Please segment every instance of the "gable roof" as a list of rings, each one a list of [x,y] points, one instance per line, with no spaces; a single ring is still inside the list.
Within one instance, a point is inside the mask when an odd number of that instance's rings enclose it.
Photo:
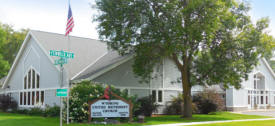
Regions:
[[[267,67],[270,73],[273,77],[275,80],[275,74],[273,70],[270,66],[266,59],[265,58],[261,58],[261,59],[266,67]]]
[[[60,50],[69,51],[74,53],[74,59],[67,61],[70,63],[67,65],[63,65],[66,70],[70,69],[69,70],[68,74],[70,79],[85,68],[92,62],[101,57],[108,52],[107,44],[101,41],[92,39],[70,36],[70,38],[66,37],[62,34],[59,34],[46,32],[31,30],[27,35],[18,53],[6,78],[2,87],[2,88],[6,88],[5,87],[16,67],[19,60],[23,53],[26,46],[30,39],[31,38],[33,38],[37,43],[43,51],[52,62],[52,64],[54,60],[58,58],[59,57],[52,57],[49,55],[49,51],[52,50]]]
[[[87,79],[91,80],[98,76],[99,76],[104,73],[127,61],[132,58],[132,55],[130,54],[122,56],[118,54],[119,53],[115,51],[111,51],[107,53],[99,59],[94,62],[85,69],[78,74],[74,77],[73,76],[72,80],[80,80]],[[99,72],[102,72],[101,73],[96,75],[95,74]],[[100,71],[105,71],[103,72]],[[106,70],[107,69],[109,70]]]
[[[49,53],[50,50],[61,50],[73,52],[75,55],[74,59],[69,59],[68,64],[69,65],[64,65],[65,69],[68,70],[69,68],[69,77],[70,79],[97,59],[103,55],[108,52],[107,45],[107,44],[101,41],[87,38],[84,38],[72,36],[70,36],[69,40],[68,38],[62,34],[51,33],[47,32],[35,31],[31,31],[37,40],[46,50]],[[57,59],[59,57],[52,57],[53,59]]]

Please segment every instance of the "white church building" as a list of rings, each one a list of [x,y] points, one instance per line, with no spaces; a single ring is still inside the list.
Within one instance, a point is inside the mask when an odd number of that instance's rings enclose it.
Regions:
[[[50,56],[50,50],[69,50],[75,54],[75,58],[68,61],[70,63],[64,66],[64,80],[69,80],[72,82],[78,82],[84,80],[90,80],[107,84],[111,84],[120,89],[127,89],[130,95],[136,95],[140,97],[148,96],[150,94],[154,96],[157,103],[161,105],[161,110],[164,108],[166,103],[171,100],[172,96],[177,96],[182,90],[181,84],[176,81],[180,74],[173,62],[168,59],[163,60],[162,63],[155,67],[154,74],[159,74],[160,76],[151,80],[149,84],[139,83],[139,79],[135,76],[132,70],[133,59],[132,55],[120,56],[117,52],[108,50],[106,43],[96,40],[85,38],[75,37],[71,36],[68,44],[68,38],[61,34],[51,33],[31,30],[27,35],[8,74],[4,79],[0,80],[2,87],[0,90],[0,94],[9,94],[17,101],[20,108],[44,107],[47,105],[51,106],[55,105],[59,105],[59,97],[56,97],[56,89],[60,89],[60,79],[61,81],[60,67],[54,64],[55,57]],[[242,82],[242,88],[238,90],[231,88],[224,90],[218,86],[215,86],[221,94],[225,94],[224,97],[227,109],[231,111],[238,111],[243,110],[275,108],[275,75],[265,59],[259,59],[259,65],[249,75],[249,79]],[[198,86],[192,87],[192,93],[198,92],[203,90],[203,88]],[[68,86],[69,81],[65,81],[63,85]],[[159,111],[160,115],[163,111]]]

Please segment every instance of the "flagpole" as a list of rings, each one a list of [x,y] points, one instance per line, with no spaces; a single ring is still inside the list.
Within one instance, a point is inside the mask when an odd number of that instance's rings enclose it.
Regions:
[[[69,67],[68,72],[68,90],[67,103],[67,124],[69,124],[69,104],[70,90],[70,85],[71,81],[70,76],[70,71],[69,73],[70,69],[70,64],[68,64],[68,69]],[[70,35],[68,35],[68,50],[70,53]]]
[[[70,49],[70,32],[72,32],[72,28],[74,27],[74,23],[72,15],[72,13],[70,5],[70,0],[68,0],[69,6],[68,16],[67,21],[66,31],[65,36],[67,36],[68,46],[68,52],[72,51]],[[67,72],[68,78],[67,76],[68,80],[68,91],[67,102],[66,100],[67,104],[67,112],[66,117],[67,115],[66,121],[68,125],[69,123],[69,102],[70,86],[71,82],[70,73],[71,64],[68,63]]]
[[[69,104],[70,90],[70,85],[71,81],[70,76],[70,67],[71,69],[70,64],[68,61],[68,71],[67,69],[68,75],[68,89],[67,104],[67,109],[66,107],[67,111],[66,117],[67,115],[66,120],[68,126],[69,123]],[[69,33],[67,39],[68,37],[67,41],[68,39],[68,52],[72,51],[70,49],[70,35]],[[70,0],[68,0],[69,4],[69,8],[70,6]]]

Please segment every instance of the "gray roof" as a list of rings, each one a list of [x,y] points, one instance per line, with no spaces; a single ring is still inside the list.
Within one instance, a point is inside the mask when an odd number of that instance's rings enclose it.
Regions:
[[[62,34],[51,33],[47,32],[37,31],[32,30],[31,32],[39,43],[45,48],[48,53],[51,50],[61,50],[68,51],[68,50],[74,53],[75,54],[75,58],[71,60],[68,60],[69,64],[64,66],[66,68],[64,69],[69,69],[69,77],[71,78],[77,74],[82,70],[95,61],[99,58],[103,56],[107,53],[108,53],[107,44],[101,41],[92,39],[78,37],[72,36],[71,35],[69,39]]]
[[[129,55],[122,56],[117,53],[119,52],[114,51],[110,51],[98,60],[92,64],[88,67],[75,78],[73,79],[75,80],[79,80],[88,78],[94,74],[112,65],[113,64],[115,64],[120,61],[126,58],[127,57],[131,56]]]

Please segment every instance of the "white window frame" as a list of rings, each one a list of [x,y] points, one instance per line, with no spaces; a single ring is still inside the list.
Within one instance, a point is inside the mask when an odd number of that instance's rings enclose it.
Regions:
[[[156,103],[162,105],[164,104],[164,90],[160,89],[151,89],[151,91],[150,92],[152,96],[153,93],[151,92],[156,91],[156,101],[153,101]],[[162,96],[161,100],[163,101],[159,102],[159,91],[161,91],[162,95]]]
[[[21,91],[22,93],[22,106],[20,103],[20,101],[18,107],[19,106],[20,107],[43,107],[41,108],[45,107],[45,94],[45,90],[39,89],[40,90],[30,90],[20,91],[19,93],[19,102],[20,100],[21,100],[20,95]],[[37,103],[36,98],[36,92],[38,91],[39,93],[39,104],[35,104]],[[42,93],[40,92],[44,91],[44,97],[43,95],[44,102],[42,105],[41,103],[41,97],[42,99],[41,95]],[[29,91],[31,96],[30,97],[31,101],[30,99],[30,105],[28,105],[28,93]],[[26,93],[26,105],[24,105],[24,93]],[[34,98],[33,100],[32,97],[32,92],[33,92],[35,93]],[[32,101],[34,100],[34,105],[32,105]]]
[[[41,108],[45,107],[45,91],[46,90],[40,89],[41,87],[41,82],[39,79],[39,87],[38,89],[37,86],[37,74],[39,77],[40,80],[41,79],[40,74],[33,66],[30,66],[27,71],[25,71],[23,78],[23,85],[22,90],[18,92],[19,94],[19,105],[17,106],[22,107],[41,107]],[[32,79],[33,75],[33,69],[35,71],[35,75],[34,78],[35,76],[34,82],[35,80],[34,87],[35,88],[31,88],[33,87],[33,82],[32,84],[33,78]],[[29,71],[31,71],[30,77],[31,75],[30,84],[31,82],[30,87],[29,89],[28,85],[29,75]],[[37,90],[39,93],[39,101],[38,103],[40,104],[35,104],[37,103],[36,99],[37,95],[36,97]],[[41,100],[42,96],[41,98],[42,90],[44,93],[44,97],[43,95],[44,103],[42,104],[41,105]],[[24,78],[27,77],[26,85],[26,89],[24,89]],[[30,92],[30,105],[28,105],[28,92]],[[24,94],[25,92],[26,94],[26,105],[24,105],[24,99],[25,101]],[[20,98],[20,93],[22,93],[22,104],[20,104],[21,96]],[[33,98],[32,100],[32,92],[34,92],[34,100]],[[33,100],[35,101],[34,102],[34,105],[32,105]]]

